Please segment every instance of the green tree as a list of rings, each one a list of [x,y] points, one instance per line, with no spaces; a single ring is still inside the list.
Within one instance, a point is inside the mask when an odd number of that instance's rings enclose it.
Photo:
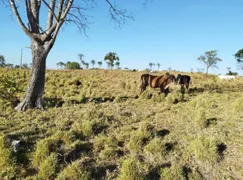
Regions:
[[[234,54],[236,61],[237,59],[237,64],[238,64],[240,69],[243,69],[243,49],[241,49],[237,51],[238,52]]]
[[[58,65],[56,66],[61,68],[65,67],[65,63],[64,63],[60,61],[61,62],[59,62],[55,65]]]
[[[102,65],[102,61],[99,61],[97,62],[99,66],[99,69]]]
[[[110,68],[112,69],[113,66],[114,68],[114,61],[119,61],[119,59],[118,55],[114,52],[109,52],[109,54],[108,52],[104,58],[105,61],[109,61]]]
[[[118,70],[120,67],[120,62],[116,62],[115,65],[117,68]]]
[[[92,67],[94,68],[95,63],[96,64],[95,60],[91,60]]]
[[[32,67],[30,77],[25,95],[22,102],[14,109],[19,110],[25,110],[30,108],[34,108],[43,109],[43,104],[42,97],[44,93],[45,83],[46,61],[48,55],[55,43],[60,30],[65,23],[71,23],[76,24],[80,31],[85,31],[88,25],[88,15],[86,15],[84,9],[87,10],[93,7],[93,3],[98,1],[96,0],[89,1],[83,0],[51,0],[47,1],[43,0],[28,0],[24,1],[8,0],[3,0],[12,10],[14,15],[16,18],[19,25],[25,34],[29,37],[31,42],[32,60]],[[114,4],[115,3],[108,0],[103,1],[108,5],[110,14],[113,21],[119,25],[121,25],[125,23],[127,19],[132,18],[132,17],[128,15],[126,11],[122,9],[118,9]],[[46,20],[43,19],[46,17]]]
[[[5,65],[5,59],[3,55],[0,55],[0,67],[4,67]]]
[[[80,69],[80,64],[77,62],[69,62],[69,60],[66,64],[66,68],[69,69]]]
[[[210,51],[206,51],[204,55],[201,55],[200,58],[199,56],[197,60],[198,60],[205,64],[206,66],[206,75],[208,74],[208,70],[210,67],[213,68],[218,68],[217,65],[218,62],[222,61],[221,59],[217,57],[217,50],[214,50]]]

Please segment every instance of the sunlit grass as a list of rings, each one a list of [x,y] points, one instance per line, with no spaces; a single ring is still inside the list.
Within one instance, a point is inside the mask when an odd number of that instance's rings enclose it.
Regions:
[[[28,110],[24,112],[17,112],[9,105],[0,100],[0,160],[1,178],[38,179],[117,179],[242,179],[243,175],[242,167],[243,161],[243,136],[242,132],[243,126],[243,80],[240,76],[234,81],[223,81],[212,75],[206,76],[196,73],[190,74],[193,80],[190,89],[181,94],[179,85],[172,85],[168,96],[158,93],[159,89],[148,89],[140,95],[139,91],[140,77],[143,72],[114,71],[106,70],[90,70],[64,71],[47,71],[44,99],[46,111]],[[28,81],[29,72],[25,70],[12,70],[0,69],[0,75],[4,73],[12,76],[21,88],[25,89]],[[11,144],[12,140],[20,140],[20,146],[18,151],[14,152]],[[20,101],[23,97],[25,92],[18,92],[16,96]],[[164,71],[157,74],[164,74]],[[179,72],[170,72],[175,74]]]

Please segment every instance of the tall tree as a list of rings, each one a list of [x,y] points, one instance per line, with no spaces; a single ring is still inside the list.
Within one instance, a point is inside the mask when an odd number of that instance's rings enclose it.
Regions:
[[[114,61],[119,61],[119,59],[118,55],[114,52],[110,52],[106,54],[104,58],[105,62],[106,61],[108,60],[110,63],[110,68],[112,69],[113,66],[114,68]]]
[[[0,55],[0,67],[4,67],[5,65],[5,59],[3,55]]]
[[[97,62],[99,66],[99,69],[102,65],[102,61],[99,61]]]
[[[201,55],[200,58],[199,56],[197,60],[198,60],[205,64],[206,66],[206,75],[208,74],[208,70],[210,67],[213,68],[218,68],[217,65],[218,62],[222,61],[221,59],[217,57],[217,50],[214,50],[210,51],[206,51],[204,55]]]
[[[57,36],[62,26],[66,22],[71,22],[75,24],[79,29],[84,31],[87,26],[88,21],[87,20],[88,16],[85,15],[85,10],[92,6],[96,0],[49,0],[48,2],[45,0],[8,0],[10,6],[21,28],[24,32],[29,37],[31,41],[32,61],[32,68],[30,78],[24,99],[15,109],[18,110],[25,110],[29,108],[36,108],[43,109],[43,105],[42,96],[44,92],[45,80],[46,63],[46,59],[49,53],[56,41]],[[120,25],[124,24],[128,18],[132,18],[131,16],[127,15],[126,11],[122,9],[118,9],[110,0],[103,1],[109,6],[109,12],[113,21]],[[22,12],[26,12],[27,19],[24,17]],[[44,19],[47,16],[46,23],[40,21]],[[44,24],[46,24],[46,28],[41,27]],[[20,2],[20,5],[16,4]],[[25,10],[21,9],[25,7]],[[47,15],[43,14],[47,12]],[[87,7],[83,7],[86,5]]]
[[[95,62],[96,64],[95,60],[91,60],[92,67],[94,68]]]
[[[82,54],[78,54],[78,55],[80,62],[80,66],[81,68],[82,64],[84,65],[84,63],[82,62],[84,62],[83,58],[86,57]]]
[[[236,61],[237,59],[237,64],[238,64],[240,69],[243,69],[243,49],[241,49],[237,51],[238,52],[234,54]]]

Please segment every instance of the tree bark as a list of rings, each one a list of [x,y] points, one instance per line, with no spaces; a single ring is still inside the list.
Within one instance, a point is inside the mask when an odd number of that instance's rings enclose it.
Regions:
[[[23,100],[15,109],[19,111],[24,111],[30,108],[44,109],[42,98],[44,92],[45,80],[46,60],[48,54],[51,48],[51,46],[47,45],[43,45],[33,40],[32,41],[31,45],[32,53],[32,68],[30,78],[27,89],[25,97]]]

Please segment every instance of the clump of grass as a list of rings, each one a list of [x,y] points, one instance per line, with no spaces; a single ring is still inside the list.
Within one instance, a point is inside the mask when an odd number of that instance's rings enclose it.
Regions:
[[[36,149],[33,155],[33,159],[32,163],[35,168],[38,169],[43,160],[44,160],[51,155],[51,152],[56,151],[54,150],[58,148],[58,144],[59,140],[57,139],[49,138],[45,138],[47,139],[40,140],[37,144],[37,145]]]
[[[142,150],[142,146],[146,145],[147,141],[151,138],[151,133],[148,128],[149,127],[148,123],[144,122],[143,121],[140,125],[139,129],[133,132],[130,138],[130,140],[128,144],[128,147],[130,151],[135,152],[135,153],[140,151]]]
[[[166,100],[167,104],[171,105],[169,104],[175,104],[179,102],[183,101],[183,94],[179,92],[172,92],[174,93],[169,93],[167,97],[166,96]]]
[[[0,139],[0,178],[7,179],[11,179],[15,177],[16,173],[15,161],[13,155],[12,151],[7,147],[7,138],[3,136],[1,136]]]
[[[186,179],[183,176],[182,166],[181,168],[180,165],[173,165],[169,167],[165,166],[167,167],[162,167],[160,170],[160,179],[163,180],[161,179],[166,180],[177,180]]]
[[[165,94],[163,93],[156,93],[152,96],[152,100],[155,102],[161,102],[165,101]]]
[[[120,96],[122,95],[119,95],[115,97],[114,101],[115,103],[119,103],[123,101],[122,97]]]
[[[144,177],[141,172],[141,165],[137,159],[133,158],[129,158],[125,159],[122,163],[122,167],[121,167],[119,175],[117,179],[120,180],[140,180],[144,179]]]
[[[199,109],[198,113],[197,114],[197,118],[196,116],[195,122],[200,129],[206,128],[207,126],[207,124],[206,113],[204,109]]]
[[[95,133],[93,127],[94,129],[95,122],[91,120],[84,120],[86,121],[81,122],[83,123],[77,122],[73,124],[73,128],[71,128],[75,131],[82,133],[84,136],[89,137]]]
[[[42,179],[52,179],[56,176],[57,164],[58,163],[57,160],[57,154],[53,153],[51,153],[50,156],[49,156],[41,162],[39,168],[38,166],[39,171],[38,172],[38,176]]]
[[[218,158],[219,158],[218,153],[217,145],[219,144],[219,141],[218,141],[214,139],[203,136],[200,136],[191,143],[191,147],[197,159],[203,161],[208,162],[212,164],[216,163]]]
[[[237,112],[242,111],[243,107],[243,97],[239,97],[241,98],[237,98],[231,105],[232,108]]]
[[[161,156],[165,155],[166,151],[165,152],[165,147],[163,143],[161,138],[155,138],[151,140],[144,148],[145,151],[153,155],[160,156]]]
[[[57,180],[66,180],[70,179],[75,180],[87,180],[91,179],[91,177],[90,172],[87,171],[79,161],[74,161],[76,162],[73,162],[66,167],[63,171],[61,171],[57,177]]]
[[[120,81],[118,87],[122,89],[125,89],[126,87],[126,83],[124,81]]]

